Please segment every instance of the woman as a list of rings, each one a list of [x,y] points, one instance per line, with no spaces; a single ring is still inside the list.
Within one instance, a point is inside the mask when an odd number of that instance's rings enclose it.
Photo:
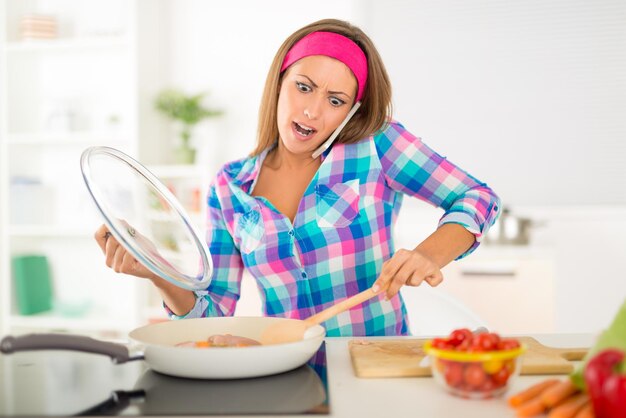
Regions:
[[[431,150],[391,117],[391,87],[383,63],[371,40],[359,29],[340,20],[321,20],[296,31],[281,45],[268,74],[260,110],[257,147],[249,157],[224,165],[209,190],[207,240],[215,271],[207,290],[193,293],[175,286],[144,269],[112,239],[107,240],[104,226],[95,235],[106,256],[106,264],[117,271],[149,278],[161,290],[166,308],[174,318],[233,315],[238,297],[244,267],[255,277],[263,299],[265,315],[303,319],[345,298],[371,287],[381,295],[324,323],[328,335],[407,335],[409,329],[404,303],[398,291],[403,285],[418,286],[424,281],[435,287],[443,281],[441,267],[472,252],[499,214],[499,199],[488,187]],[[419,198],[446,210],[436,231],[413,249],[394,249],[391,231],[405,194]]]

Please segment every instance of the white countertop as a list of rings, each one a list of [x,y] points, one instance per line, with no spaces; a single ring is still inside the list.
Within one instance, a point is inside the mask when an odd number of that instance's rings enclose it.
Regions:
[[[327,338],[326,343],[327,351],[330,417],[391,417],[395,418],[408,417],[426,417],[430,418],[459,416],[460,411],[464,418],[514,417],[514,411],[507,406],[506,400],[509,395],[520,391],[538,381],[545,379],[545,376],[519,376],[510,389],[503,397],[487,400],[468,400],[452,396],[440,388],[431,377],[413,378],[357,378],[353,371],[347,342],[354,338]],[[587,347],[593,344],[595,337],[588,334],[539,334],[532,336],[545,345],[556,347]]]

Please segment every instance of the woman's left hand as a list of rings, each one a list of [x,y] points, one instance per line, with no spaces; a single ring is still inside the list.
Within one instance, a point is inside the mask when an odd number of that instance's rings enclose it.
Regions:
[[[439,285],[443,280],[443,276],[438,265],[425,255],[418,250],[399,249],[392,258],[383,263],[382,272],[372,287],[376,291],[388,287],[386,291],[386,300],[395,296],[403,285],[418,286],[424,281],[433,287]]]

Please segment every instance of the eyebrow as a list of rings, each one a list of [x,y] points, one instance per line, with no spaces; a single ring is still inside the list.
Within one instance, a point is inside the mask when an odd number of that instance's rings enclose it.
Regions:
[[[318,88],[318,85],[309,77],[303,74],[298,74],[296,75],[304,77],[307,78],[314,88]],[[346,93],[339,91],[328,91],[328,93],[338,95],[344,95],[349,98],[351,98],[351,96]]]

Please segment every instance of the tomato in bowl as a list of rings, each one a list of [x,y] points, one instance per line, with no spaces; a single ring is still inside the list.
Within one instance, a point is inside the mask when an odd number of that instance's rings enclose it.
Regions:
[[[424,345],[424,351],[430,356],[432,373],[435,380],[451,394],[467,398],[478,399],[484,399],[502,395],[508,388],[515,377],[519,374],[521,363],[521,357],[526,349],[518,340],[511,338],[503,338],[496,333],[489,332],[474,334],[468,329],[456,329],[446,338],[437,338],[427,341]]]

